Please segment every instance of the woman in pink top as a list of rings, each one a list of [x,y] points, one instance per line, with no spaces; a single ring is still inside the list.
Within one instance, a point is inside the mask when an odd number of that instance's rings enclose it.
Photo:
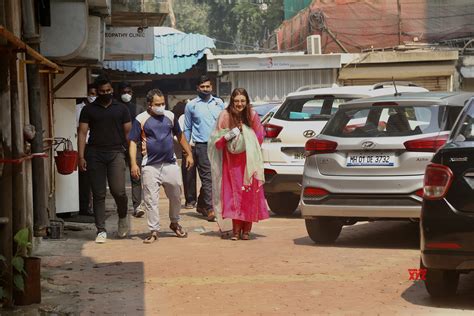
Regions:
[[[264,137],[264,130],[257,114],[251,107],[248,94],[244,88],[237,88],[232,93],[228,107],[220,115],[217,121],[216,127],[211,136],[211,144],[209,148],[209,155],[211,163],[213,180],[213,202],[220,229],[223,237],[229,234],[230,218],[232,221],[232,240],[249,240],[252,223],[269,217],[263,189],[264,178],[263,159],[260,146]]]

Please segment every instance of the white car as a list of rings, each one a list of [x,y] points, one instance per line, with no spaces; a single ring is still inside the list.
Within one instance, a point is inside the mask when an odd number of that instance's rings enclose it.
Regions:
[[[308,139],[317,136],[321,131],[329,119],[338,109],[339,105],[354,99],[410,92],[425,92],[429,90],[407,83],[388,82],[376,84],[372,86],[351,86],[323,88],[300,91],[289,94],[283,103],[270,119],[265,122],[264,126],[266,135],[262,148],[265,172],[265,183],[264,187],[266,199],[271,210],[277,215],[291,215],[298,206],[300,196],[303,170],[305,159],[305,144]]]

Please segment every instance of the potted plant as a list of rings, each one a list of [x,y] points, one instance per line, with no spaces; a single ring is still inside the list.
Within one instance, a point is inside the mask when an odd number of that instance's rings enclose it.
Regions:
[[[41,301],[41,295],[40,272],[41,262],[40,258],[34,257],[30,257],[29,255],[31,251],[32,245],[29,239],[29,235],[30,233],[28,228],[23,228],[16,233],[14,237],[17,247],[15,254],[12,259],[11,263],[13,268],[13,280],[14,286],[13,297],[15,305],[28,305],[42,302]]]

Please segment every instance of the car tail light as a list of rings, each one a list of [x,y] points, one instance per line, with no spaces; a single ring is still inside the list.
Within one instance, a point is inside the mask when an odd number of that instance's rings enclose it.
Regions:
[[[424,189],[423,188],[418,190],[415,192],[415,195],[420,196],[418,197],[423,197],[424,193]]]
[[[283,127],[267,123],[268,124],[264,124],[265,136],[267,138],[274,138],[278,137],[279,134],[283,128]]]
[[[317,154],[331,153],[335,152],[338,145],[336,142],[327,140],[315,139],[311,139],[306,142],[305,147],[306,155],[309,156]]]
[[[434,242],[430,243],[427,243],[425,247],[427,248],[444,249],[458,249],[462,248],[459,244],[455,243],[441,242]]]
[[[265,168],[264,170],[264,174],[267,175],[274,175],[278,173],[274,170],[272,169],[267,169]]]
[[[429,164],[426,169],[424,180],[424,193],[423,197],[428,200],[434,200],[443,198],[446,194],[450,186],[453,179],[453,174],[450,168],[446,166],[438,164]]]
[[[303,192],[303,197],[312,198],[320,198],[328,195],[330,193],[326,190],[321,188],[307,187],[306,187]]]
[[[408,151],[419,152],[436,152],[439,148],[445,144],[449,136],[450,135],[440,135],[435,137],[431,137],[418,139],[407,141],[403,144]]]

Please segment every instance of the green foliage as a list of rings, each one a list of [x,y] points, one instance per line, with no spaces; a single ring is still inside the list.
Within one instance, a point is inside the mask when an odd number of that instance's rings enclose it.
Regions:
[[[29,240],[29,229],[27,228],[23,228],[16,233],[14,237],[14,240],[17,244],[17,251],[16,256],[28,256],[28,252],[31,250],[32,246],[31,242]]]
[[[187,33],[197,33],[206,35],[216,39],[216,47],[220,49],[236,51],[237,50],[256,50],[261,47],[263,42],[283,21],[283,0],[268,0],[264,1],[265,5],[260,4],[253,0],[174,0],[173,3],[176,20],[176,27],[180,30]]]
[[[12,258],[10,263],[13,268],[13,283],[16,289],[24,292],[24,275],[26,275],[24,268],[24,257],[27,257],[32,247],[32,245],[29,239],[30,233],[29,228],[24,228],[15,233],[14,240],[17,245],[17,250]],[[7,298],[6,290],[4,286],[0,284],[0,302]],[[5,256],[0,255],[0,262],[3,264],[5,269],[7,264]],[[4,282],[5,272],[0,276],[0,280]],[[4,271],[6,270],[2,269]]]
[[[23,257],[19,256],[15,256],[14,258],[13,256],[11,263],[12,265],[18,273],[24,273],[24,261]]]
[[[208,34],[209,32],[208,14],[209,10],[209,5],[205,3],[197,3],[193,0],[182,0],[180,1],[176,0],[174,3],[174,9],[176,20],[176,28],[186,33],[203,34]]]
[[[13,282],[16,288],[19,290],[23,292],[24,290],[24,279],[22,274],[14,274],[13,278]]]

